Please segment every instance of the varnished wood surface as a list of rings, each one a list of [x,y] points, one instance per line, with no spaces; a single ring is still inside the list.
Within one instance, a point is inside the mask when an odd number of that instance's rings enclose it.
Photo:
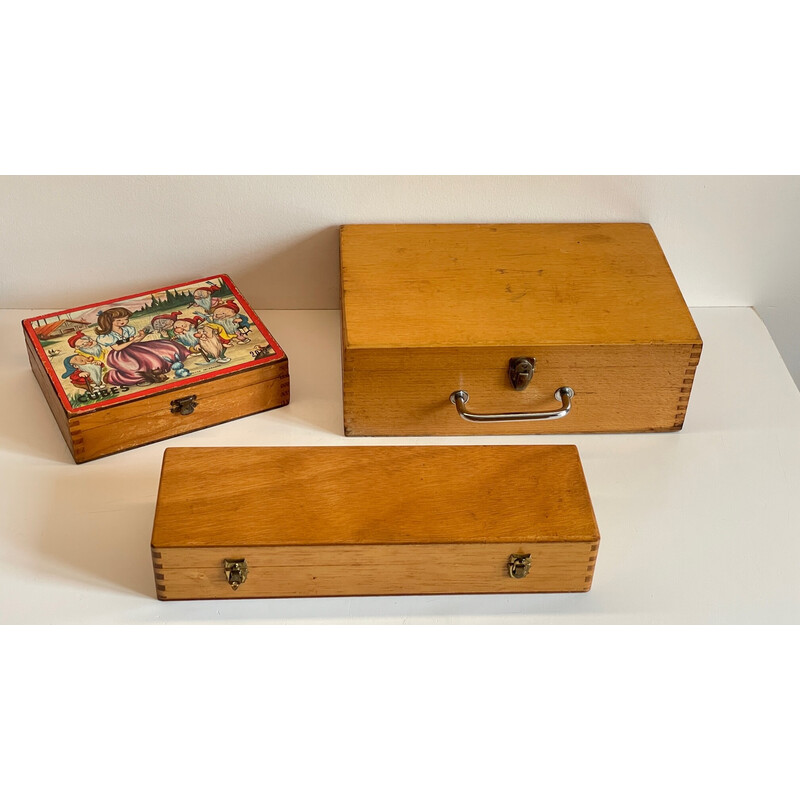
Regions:
[[[74,446],[67,416],[38,355],[34,351],[26,337],[26,349],[31,369],[62,435],[74,458]]]
[[[121,420],[85,431],[73,431],[76,461],[85,461],[176,436],[275,408],[287,405],[290,398],[289,374],[282,377],[245,385],[228,391],[214,392],[206,396],[201,385],[196,388],[198,406],[191,415],[172,414],[167,395],[159,395],[160,404],[148,414]]]
[[[510,434],[674,431],[682,428],[702,342],[651,227],[645,224],[527,225],[354,225],[341,228],[342,362],[344,433],[349,436]],[[460,419],[449,399],[454,390],[469,392],[468,410],[484,414],[550,411],[560,407],[553,394],[564,385],[575,391],[571,414],[556,420],[482,424]],[[507,376],[509,358],[534,357],[537,369],[527,390],[515,392]]]
[[[700,344],[700,337],[656,237],[648,224],[601,223],[591,224],[409,225],[344,225],[340,231],[342,308],[345,321],[344,344],[347,348],[478,347],[653,343]]]
[[[260,368],[231,374],[187,387],[177,387],[169,391],[84,414],[72,416],[69,421],[83,432],[111,424],[117,424],[170,413],[171,403],[175,399],[196,395],[198,408],[190,415],[183,417],[183,422],[191,422],[189,418],[201,412],[200,404],[218,404],[221,408],[225,405],[226,395],[243,390],[246,397],[246,390],[251,388],[255,391],[259,385],[277,379],[288,379],[288,361],[284,359],[264,365]]]
[[[352,436],[538,434],[640,431],[675,431],[682,427],[701,345],[643,345],[629,346],[542,346],[529,353],[512,348],[453,349],[348,350],[343,353],[343,404],[345,433]],[[553,395],[560,386],[570,386],[575,392],[570,413],[561,419],[483,424],[461,420],[449,398],[453,391],[464,390],[469,394],[468,410],[480,413],[505,413],[555,410],[561,406]],[[536,369],[531,384],[523,391],[514,391],[507,374],[509,358],[518,354],[536,357]]]
[[[595,542],[599,534],[576,447],[572,446],[444,446],[249,448],[167,448],[164,457],[152,539],[154,550],[165,548],[339,545],[559,542]],[[190,511],[204,506],[212,496],[215,508],[231,508],[235,523],[222,525],[218,517]]]
[[[521,541],[507,544],[321,546],[170,549],[154,550],[154,568],[157,597],[164,600],[221,598],[308,597],[354,595],[444,594],[562,592],[585,592],[591,588],[598,549],[597,542],[542,543]],[[224,559],[247,558],[248,578],[235,592],[227,582],[223,567]],[[525,578],[513,579],[508,575],[507,562],[512,553],[531,554],[531,571]]]

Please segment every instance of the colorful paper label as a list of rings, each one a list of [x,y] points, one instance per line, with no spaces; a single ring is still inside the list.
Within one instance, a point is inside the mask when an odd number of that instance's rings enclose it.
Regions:
[[[259,366],[286,356],[226,275],[218,275],[210,278],[29,319],[23,323],[65,407],[73,413],[94,409]]]

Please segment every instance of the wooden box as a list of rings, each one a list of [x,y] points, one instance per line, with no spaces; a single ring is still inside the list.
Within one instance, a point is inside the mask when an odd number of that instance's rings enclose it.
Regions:
[[[157,595],[162,600],[245,597],[546,592],[581,592],[590,589],[600,538],[576,447],[570,446],[341,447],[232,448],[170,448],[165,451],[151,544]],[[191,512],[207,504],[213,496],[215,508],[230,510],[225,518]]]
[[[23,327],[31,366],[75,461],[82,462],[283,405],[289,402],[288,358],[226,274],[23,320]]]
[[[340,231],[344,425],[346,435],[437,435],[672,431],[681,429],[703,343],[653,231],[648,224],[544,224],[452,225],[345,225]]]

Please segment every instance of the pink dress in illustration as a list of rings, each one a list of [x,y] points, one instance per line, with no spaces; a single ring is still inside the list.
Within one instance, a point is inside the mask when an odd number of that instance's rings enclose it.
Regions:
[[[109,349],[105,360],[108,370],[104,380],[107,384],[121,386],[145,385],[167,381],[169,371],[174,369],[178,378],[189,374],[182,363],[191,353],[183,344],[167,340],[142,341],[149,332],[143,330],[138,332],[128,323],[131,312],[124,307],[116,307],[98,313],[97,344]]]

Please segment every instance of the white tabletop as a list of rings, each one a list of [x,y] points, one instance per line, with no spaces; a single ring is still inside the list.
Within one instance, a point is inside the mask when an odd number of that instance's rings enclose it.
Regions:
[[[411,438],[345,438],[342,434],[339,315],[336,311],[266,311],[260,315],[289,355],[292,399],[289,406],[85,464],[75,465],[27,363],[20,320],[42,311],[0,311],[2,391],[0,395],[0,623],[379,622],[620,623],[795,623],[800,621],[800,504],[793,502],[800,483],[800,396],[763,324],[750,308],[702,308],[692,310],[705,344],[682,433],[657,434]],[[156,601],[149,545],[162,454],[165,447],[446,444],[577,444],[581,455],[602,538],[592,591],[585,594],[329,598],[163,602]],[[206,508],[192,511],[235,522],[236,509],[215,507],[212,495]]]

